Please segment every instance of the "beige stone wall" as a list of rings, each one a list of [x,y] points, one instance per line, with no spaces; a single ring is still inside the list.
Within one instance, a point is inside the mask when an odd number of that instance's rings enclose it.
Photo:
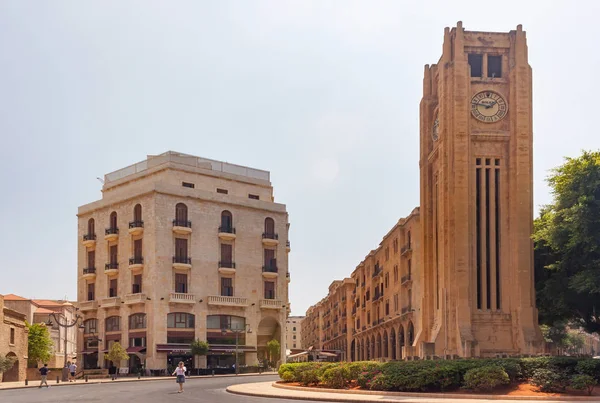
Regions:
[[[10,309],[5,308],[3,296],[0,295],[0,356],[11,356],[16,358],[16,362],[12,369],[0,375],[1,379],[6,382],[17,381],[24,381],[26,377],[27,361],[28,332],[25,323],[25,315],[19,313]],[[14,342],[11,342],[11,328],[14,333]]]
[[[252,331],[246,335],[246,346],[256,349],[245,354],[246,365],[256,364],[267,342],[274,336],[282,345],[281,360],[285,358],[285,321],[289,310],[288,287],[288,216],[284,205],[273,203],[270,198],[272,191],[270,184],[215,171],[206,176],[201,169],[182,168],[171,164],[162,171],[139,173],[130,178],[122,179],[99,201],[80,207],[78,231],[78,303],[87,318],[98,318],[98,335],[105,341],[105,319],[114,315],[121,317],[121,330],[109,336],[118,337],[125,348],[129,347],[128,317],[136,312],[147,314],[146,340],[147,350],[145,356],[147,368],[158,369],[166,367],[167,353],[157,351],[157,345],[167,344],[167,314],[175,312],[195,314],[195,329],[185,329],[194,333],[194,337],[204,341],[207,336],[206,320],[208,315],[229,315],[245,317]],[[174,232],[175,206],[183,202],[187,207],[192,232],[184,234]],[[232,213],[236,239],[228,240],[220,237],[218,231],[224,209]],[[265,248],[275,249],[278,273],[267,279],[263,273],[263,252]],[[191,265],[173,263],[176,238],[187,239]],[[219,270],[221,243],[233,245],[234,270]],[[142,207],[143,233],[135,235],[128,233],[129,222],[133,220],[134,206],[139,203]],[[263,241],[264,224],[267,217],[274,219],[278,241],[276,245],[265,245]],[[109,218],[112,211],[117,212],[119,232],[118,239],[109,241],[104,239],[104,230],[109,227]],[[118,245],[118,269],[108,276],[103,268],[109,260],[109,247],[113,244]],[[129,266],[135,239],[142,239],[143,265]],[[83,239],[90,217],[95,220],[97,238],[94,245],[84,245]],[[95,249],[96,275],[84,278],[82,269],[87,266],[87,252]],[[184,296],[175,292],[175,274],[187,274],[188,289]],[[221,277],[232,277],[234,297],[221,297]],[[264,280],[276,282],[275,300],[264,300]],[[135,274],[142,274],[142,295],[132,295]],[[116,298],[109,298],[109,282],[112,277],[118,280],[118,293]],[[87,301],[86,287],[89,282],[95,283],[95,301]],[[260,194],[261,201],[249,199],[247,193]],[[194,183],[194,189],[181,186],[182,181]],[[215,193],[217,188],[229,189],[230,194]],[[104,360],[100,355],[97,365],[104,366]],[[100,351],[106,347],[101,342]]]

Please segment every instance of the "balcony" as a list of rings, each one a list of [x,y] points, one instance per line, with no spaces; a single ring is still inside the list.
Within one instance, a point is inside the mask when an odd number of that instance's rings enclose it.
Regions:
[[[95,246],[96,240],[96,235],[94,234],[84,234],[83,237],[83,242],[82,242],[85,247],[90,247]]]
[[[129,228],[128,230],[129,234],[134,235],[139,235],[143,233],[144,229],[144,222],[140,220],[136,221],[129,222]]]
[[[176,269],[191,269],[192,265],[192,261],[191,257],[183,256],[173,256],[173,267]]]
[[[119,235],[119,231],[118,228],[109,228],[105,229],[105,235],[104,239],[107,241],[113,241],[117,240]]]
[[[411,274],[407,274],[407,275],[401,277],[401,285],[406,286],[410,285],[412,283]]]
[[[108,297],[110,298],[105,298],[99,301],[99,307],[100,307],[104,309],[115,308],[120,308],[121,304],[121,298],[119,297]]]
[[[263,276],[263,277],[268,278],[277,278],[278,276],[278,268],[275,266],[263,266],[262,270]]]
[[[260,300],[260,308],[263,309],[280,309],[284,306],[283,305],[282,301],[273,299],[264,299]]]
[[[236,270],[236,266],[234,262],[226,261],[219,261],[218,264],[218,269],[219,273],[224,274],[235,274]]]
[[[177,303],[190,304],[194,304],[196,303],[196,299],[194,294],[182,293],[171,292],[169,295],[169,303]]]
[[[352,316],[356,316],[357,310],[356,306],[355,305],[352,309]]]
[[[96,276],[96,268],[94,267],[87,267],[89,268],[84,268],[82,272],[82,278],[87,279],[94,279]]]
[[[274,233],[263,233],[262,236],[262,241],[263,245],[268,246],[275,246],[279,244],[278,238],[278,234]]]
[[[143,268],[143,257],[139,256],[135,257],[133,257],[129,259],[129,269],[134,270],[138,270]]]
[[[147,299],[146,294],[142,293],[136,293],[134,294],[129,294],[125,295],[124,299],[124,303],[128,305],[141,304],[145,304]]]
[[[286,279],[289,284],[291,282],[290,273],[288,272],[286,272]]]
[[[97,301],[93,300],[91,301],[86,301],[79,303],[79,310],[83,312],[88,311],[96,310],[98,306],[98,305]]]
[[[119,264],[116,262],[105,263],[105,273],[109,275],[118,273]]]
[[[402,307],[401,312],[401,316],[407,315],[413,312],[412,306],[411,305],[407,305],[409,306]]]
[[[286,242],[286,251],[289,252],[291,251],[291,244],[289,240],[287,241]]]
[[[412,253],[412,248],[410,244],[405,244],[407,245],[402,246],[401,251],[401,256],[407,256]]]
[[[220,239],[227,241],[235,240],[236,238],[236,231],[234,227],[228,226],[220,226],[218,230],[218,235]]]
[[[372,277],[372,278],[376,278],[378,276],[383,272],[383,268],[380,266],[375,266],[374,271]]]
[[[208,305],[219,306],[247,307],[248,303],[247,298],[227,296],[208,296]]]
[[[184,235],[189,234],[192,232],[191,223],[191,221],[183,220],[179,220],[175,219],[174,221],[173,219],[173,232]]]

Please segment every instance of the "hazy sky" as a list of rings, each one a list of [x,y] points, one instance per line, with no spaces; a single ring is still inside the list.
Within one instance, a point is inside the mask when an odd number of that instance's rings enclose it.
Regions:
[[[437,62],[441,53],[444,28],[462,20],[466,30],[509,31],[521,23],[527,32],[530,60],[534,73],[535,205],[551,200],[544,178],[566,156],[575,156],[583,149],[598,149],[600,142],[595,106],[598,101],[600,62],[598,20],[600,2],[454,1],[249,1],[46,1],[0,0],[0,223],[0,293],[17,293],[29,297],[76,298],[77,206],[99,199],[101,186],[96,177],[144,159],[147,155],[171,150],[270,170],[276,201],[287,204],[291,222],[290,293],[293,314],[303,314],[307,307],[324,296],[331,281],[348,275],[398,219],[418,205],[418,105],[421,96],[423,65]]]

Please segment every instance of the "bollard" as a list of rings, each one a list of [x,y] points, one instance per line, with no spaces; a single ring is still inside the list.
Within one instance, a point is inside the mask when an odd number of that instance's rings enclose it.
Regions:
[[[212,375],[214,378],[215,373],[214,368],[212,371]]]
[[[141,374],[138,374],[138,379],[141,379]]]
[[[56,382],[57,384],[60,383],[60,379],[58,375],[56,378]]]
[[[88,382],[89,377],[87,374],[85,377],[85,382]]]
[[[29,385],[28,384],[28,379],[25,379],[25,386]]]

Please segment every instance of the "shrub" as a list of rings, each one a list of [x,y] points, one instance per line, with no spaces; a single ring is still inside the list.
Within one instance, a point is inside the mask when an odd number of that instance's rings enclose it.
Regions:
[[[332,367],[326,369],[321,377],[321,382],[328,387],[333,388],[343,388],[351,381],[350,372],[347,364],[343,363],[342,364]]]
[[[547,392],[560,392],[565,390],[568,383],[568,378],[565,377],[564,374],[548,369],[538,369],[534,371],[530,381],[532,385],[539,387],[540,391]]]
[[[589,396],[591,395],[594,389],[598,382],[593,376],[580,374],[578,375],[574,375],[571,379],[570,385],[573,389],[580,390],[586,390]]]
[[[510,380],[509,376],[505,370],[502,367],[493,365],[474,368],[467,371],[464,377],[464,385],[466,388],[480,391],[490,391],[499,386],[509,384]]]
[[[279,367],[278,371],[278,375],[283,379],[283,374],[285,373],[289,373],[293,375],[294,369],[294,364],[288,363],[290,364],[283,364]]]
[[[310,369],[302,372],[300,376],[300,382],[305,386],[313,385],[317,385],[319,382],[319,370],[317,369]]]
[[[579,374],[588,375],[592,377],[600,384],[600,360],[596,359],[582,359],[577,363],[576,370]]]
[[[279,374],[281,379],[285,382],[293,382],[295,381],[295,377],[293,373],[293,372],[289,370]]]

